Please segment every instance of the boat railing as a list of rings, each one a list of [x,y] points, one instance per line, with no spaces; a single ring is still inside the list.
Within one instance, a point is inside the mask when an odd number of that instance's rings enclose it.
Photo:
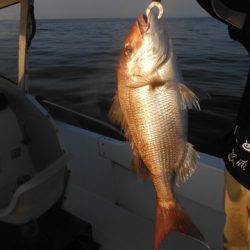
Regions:
[[[99,134],[121,141],[126,141],[126,139],[123,134],[122,131],[106,122],[100,120],[95,118],[62,106],[40,97],[36,97],[36,98],[41,105],[46,108],[53,118],[56,120],[67,123],[74,126]]]
[[[20,4],[20,17],[19,36],[19,40],[18,63],[18,84],[23,90],[27,92],[28,91],[27,78],[28,65],[27,64],[27,56],[29,48],[29,47],[34,36],[36,27],[35,23],[34,10],[34,0],[1,0],[0,3],[0,9],[6,8],[16,4]]]

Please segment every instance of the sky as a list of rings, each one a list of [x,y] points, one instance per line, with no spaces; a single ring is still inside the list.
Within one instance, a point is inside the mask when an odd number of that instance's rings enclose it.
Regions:
[[[36,16],[37,19],[66,18],[119,18],[136,17],[140,13],[146,8],[150,1],[151,0],[35,0],[35,4]],[[206,12],[201,8],[195,0],[161,0],[164,5],[165,15],[171,17],[193,17],[208,16]],[[0,10],[0,19],[17,19],[19,11],[19,6],[13,6],[9,8],[4,10]]]

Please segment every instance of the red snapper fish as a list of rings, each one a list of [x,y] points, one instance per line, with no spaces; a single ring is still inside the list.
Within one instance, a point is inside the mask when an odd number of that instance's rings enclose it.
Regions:
[[[191,106],[199,108],[198,100],[195,94],[182,83],[182,77],[178,68],[172,45],[164,26],[163,7],[159,2],[152,2],[149,6],[145,15],[140,15],[133,25],[129,34],[126,38],[120,56],[117,71],[118,90],[109,113],[111,122],[121,125],[132,148],[134,157],[143,175],[150,175],[156,192],[156,199],[155,250],[159,250],[159,245],[166,235],[173,231],[179,231],[196,239],[208,246],[202,235],[174,197],[173,188],[174,184],[180,185],[192,175],[196,168],[198,155],[191,144],[187,142],[186,130],[187,126],[187,108]],[[159,15],[154,14],[153,7],[158,7]]]

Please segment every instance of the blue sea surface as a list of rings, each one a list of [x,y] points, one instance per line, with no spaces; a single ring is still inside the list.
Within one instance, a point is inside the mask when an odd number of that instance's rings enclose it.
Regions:
[[[107,112],[110,106],[116,87],[116,66],[124,38],[128,33],[134,19],[83,19],[71,20],[37,20],[37,32],[31,47],[29,58],[29,79],[30,89],[33,94],[38,95],[57,103],[88,115],[107,121]],[[226,123],[229,129],[233,125],[239,103],[246,81],[248,70],[248,55],[242,46],[228,37],[227,26],[211,18],[189,18],[185,19],[168,19],[166,23],[170,36],[173,40],[175,50],[185,81],[192,86],[201,88],[210,94],[210,98],[201,100],[202,111],[198,114],[191,111],[190,129],[195,135],[190,137],[197,139],[197,144],[202,135],[200,134],[206,127],[219,133]],[[0,73],[16,80],[17,76],[17,61],[18,21],[0,21]],[[212,123],[215,118],[219,122]]]

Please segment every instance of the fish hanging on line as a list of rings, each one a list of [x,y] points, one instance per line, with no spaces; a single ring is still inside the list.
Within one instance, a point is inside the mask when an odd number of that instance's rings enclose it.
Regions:
[[[132,27],[129,34],[126,38],[120,56],[117,69],[117,76],[118,88],[109,115],[111,122],[121,125],[133,151],[134,158],[144,178],[148,175],[151,177],[156,193],[156,199],[155,250],[159,250],[159,245],[166,235],[175,230],[192,237],[198,240],[208,247],[203,236],[174,197],[173,188],[174,184],[180,185],[188,179],[195,171],[198,155],[191,144],[187,142],[187,108],[193,106],[198,109],[200,108],[197,97],[183,82],[173,50],[173,46],[164,27],[163,8],[160,2],[152,2],[148,7],[145,15],[140,15]],[[158,16],[154,12],[154,8],[159,10]]]

